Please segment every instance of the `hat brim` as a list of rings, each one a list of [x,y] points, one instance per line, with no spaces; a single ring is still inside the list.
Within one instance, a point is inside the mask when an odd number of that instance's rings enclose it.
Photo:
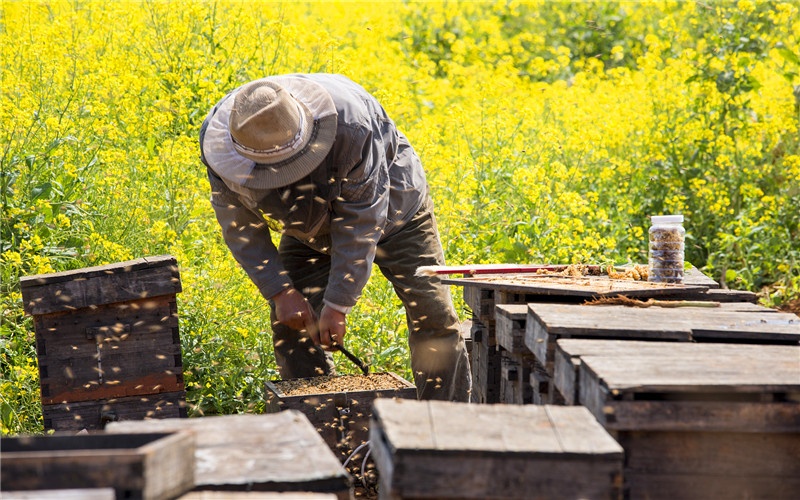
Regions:
[[[212,169],[233,189],[240,186],[250,189],[273,189],[289,185],[305,177],[318,168],[332,148],[336,136],[337,126],[337,112],[331,96],[320,84],[307,79],[289,76],[267,77],[286,89],[297,100],[312,119],[313,126],[309,137],[305,144],[289,157],[277,162],[265,162],[258,154],[251,152],[243,154],[231,138],[228,126],[228,119],[234,95],[230,95],[220,106],[208,125],[203,145],[204,155]]]

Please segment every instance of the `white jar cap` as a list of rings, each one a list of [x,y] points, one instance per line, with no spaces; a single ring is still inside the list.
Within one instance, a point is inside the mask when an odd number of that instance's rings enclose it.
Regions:
[[[655,224],[683,223],[684,219],[683,215],[662,215],[660,216],[651,216],[651,223]]]

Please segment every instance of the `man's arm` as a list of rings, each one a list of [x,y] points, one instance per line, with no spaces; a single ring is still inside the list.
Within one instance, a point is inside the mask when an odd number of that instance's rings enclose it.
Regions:
[[[389,186],[388,167],[380,149],[382,145],[366,129],[358,129],[353,132],[354,146],[352,150],[361,152],[353,168],[344,174],[339,195],[331,204],[332,211],[331,230],[331,271],[324,298],[326,304],[320,316],[320,341],[324,346],[333,342],[342,342],[346,329],[345,315],[355,304],[370,276],[378,242],[385,227],[389,202]]]
[[[317,336],[317,318],[312,308],[302,294],[295,290],[283,267],[277,250],[272,242],[270,231],[262,217],[245,207],[220,179],[209,169],[208,175],[212,190],[211,202],[222,231],[223,237],[232,254],[265,298],[275,302],[276,321],[296,330],[306,332],[313,337]]]
[[[208,174],[212,192],[211,202],[224,239],[232,254],[258,288],[264,297],[268,299],[292,285],[283,267],[277,250],[271,239],[270,231],[264,219],[243,205],[236,195],[209,169]]]

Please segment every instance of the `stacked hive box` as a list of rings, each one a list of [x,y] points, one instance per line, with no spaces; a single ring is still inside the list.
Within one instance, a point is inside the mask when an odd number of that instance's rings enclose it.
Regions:
[[[800,346],[705,343],[646,342],[578,339],[562,339],[557,341],[555,382],[565,394],[574,394],[577,403],[585,406],[625,449],[624,479],[627,498],[672,499],[749,498],[794,499],[800,488]]]
[[[40,384],[45,428],[57,430],[101,429],[107,421],[186,416],[181,350],[178,326],[176,295],[182,289],[175,257],[161,256],[77,270],[22,278],[20,283],[26,312],[33,316],[40,375]]]
[[[504,403],[502,382],[505,372],[505,378],[509,378],[509,369],[503,370],[503,347],[498,343],[495,310],[497,304],[525,304],[536,299],[533,295],[495,290],[490,287],[485,287],[476,282],[475,286],[464,286],[464,301],[472,311],[472,327],[471,332],[472,348],[470,352],[470,366],[472,370],[472,401],[476,403]],[[518,390],[521,398],[525,387],[521,384]],[[515,377],[514,372],[512,368],[510,377]],[[506,368],[512,366],[506,361]]]
[[[540,405],[481,405],[435,401],[413,401],[384,399],[375,402],[370,430],[371,450],[380,476],[379,494],[382,499],[530,499],[560,499],[569,498],[602,499],[620,498],[623,450],[583,407],[563,407]]]

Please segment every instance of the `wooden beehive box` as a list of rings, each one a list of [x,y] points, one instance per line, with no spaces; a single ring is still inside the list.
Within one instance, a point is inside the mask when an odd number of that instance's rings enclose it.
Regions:
[[[631,307],[623,305],[587,305],[532,303],[528,304],[528,317],[526,322],[525,343],[545,369],[549,378],[555,377],[554,364],[556,340],[564,338],[572,338],[688,342],[716,342],[797,345],[800,341],[800,318],[793,314],[779,312],[747,302],[737,303],[721,303],[716,307]],[[571,396],[556,389],[551,392],[570,402]]]
[[[483,499],[619,499],[621,494],[623,450],[585,408],[541,405],[480,405],[434,401],[403,401],[381,400],[375,402],[370,433],[371,451],[379,472],[379,493],[381,499],[464,499],[468,498]]]
[[[373,402],[379,398],[416,399],[417,394],[415,385],[392,372],[363,375],[347,375],[316,377],[283,381],[266,381],[267,412],[275,412],[289,409],[298,411],[306,416],[335,454],[345,460],[358,446],[367,441],[369,434],[369,425]]]
[[[181,290],[179,271],[174,256],[159,256],[108,265],[22,278],[20,282],[25,311],[33,316],[40,376],[40,384],[45,428],[59,430],[101,429],[106,422],[116,420],[186,416],[185,398],[176,296]]]
[[[196,437],[195,464],[195,492],[220,492],[221,498],[239,498],[238,494],[252,491],[276,493],[281,492],[308,492],[309,498],[316,498],[314,494],[331,493],[341,500],[350,500],[353,495],[351,478],[305,416],[293,410],[272,414],[251,414],[159,419],[140,421],[113,422],[108,425],[107,432],[123,434],[186,431],[192,431]]]
[[[629,498],[667,499],[748,498],[794,499],[800,490],[800,346],[705,343],[678,343],[601,340],[562,339],[558,341],[557,372],[567,376],[555,378],[564,394],[576,394],[576,403],[585,406],[625,449],[624,473],[626,494]]]
[[[716,282],[693,267],[685,272],[685,285],[671,285],[664,287],[653,283],[616,280],[613,289],[607,276],[576,280],[566,276],[560,277],[533,276],[524,274],[491,274],[443,278],[443,283],[463,287],[464,302],[472,310],[472,348],[470,356],[473,384],[472,401],[478,403],[510,403],[563,404],[563,398],[553,388],[545,366],[533,354],[533,350],[526,345],[518,325],[526,322],[510,312],[513,307],[536,303],[579,304],[596,297],[623,293],[642,297],[659,296],[721,301],[740,300],[755,300],[755,295],[744,292],[726,294]]]
[[[194,487],[194,468],[195,438],[193,433],[174,433],[122,434],[114,435],[102,433],[79,435],[25,436],[2,439],[2,498],[9,491],[26,491],[86,488],[113,488],[116,498],[151,500],[172,499]]]

